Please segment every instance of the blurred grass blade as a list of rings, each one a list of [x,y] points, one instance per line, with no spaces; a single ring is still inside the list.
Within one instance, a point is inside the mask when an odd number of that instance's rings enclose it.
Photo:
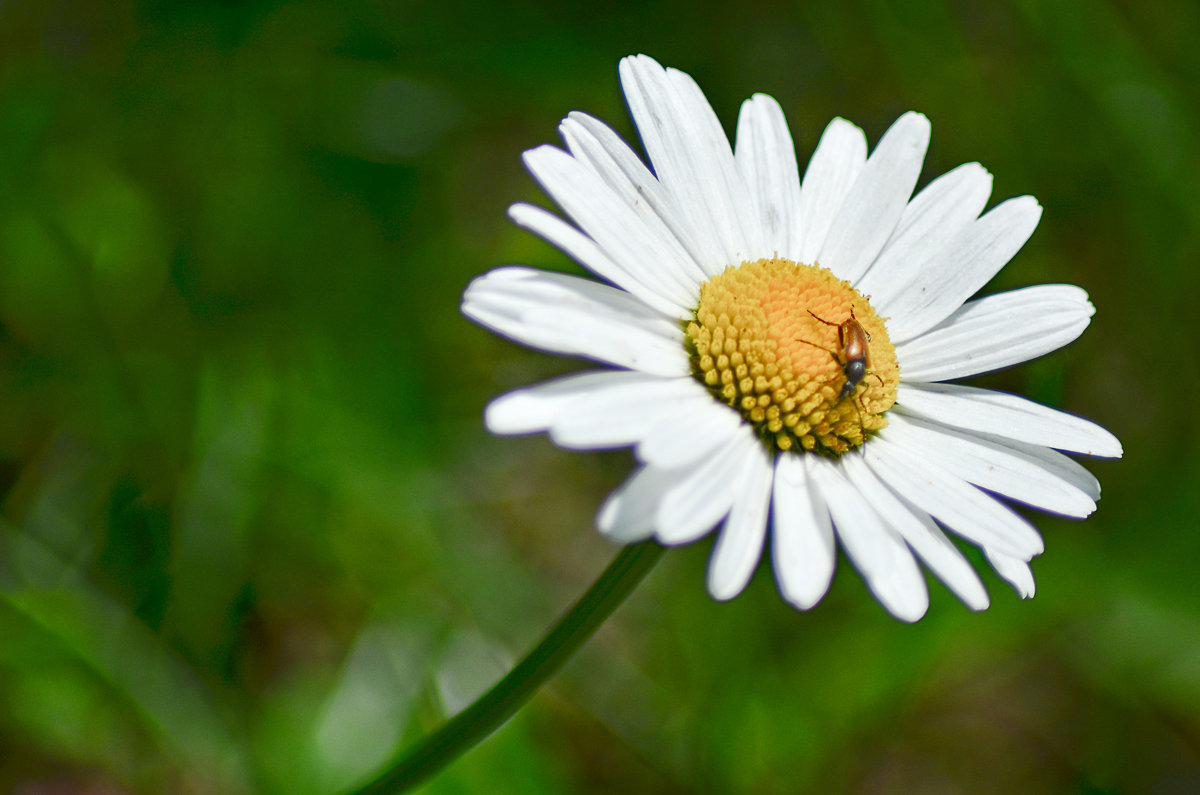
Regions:
[[[201,684],[149,629],[121,605],[99,591],[79,584],[53,589],[31,587],[17,590],[0,590],[0,603],[26,619],[62,649],[63,653],[88,669],[130,708],[130,712],[189,781],[202,782],[207,791],[234,793],[251,791],[248,768],[239,743],[217,711]]]
[[[355,791],[353,795],[377,795],[408,790],[440,771],[507,721],[578,649],[629,595],[656,563],[664,550],[653,540],[625,547],[585,593],[516,667],[490,690],[401,757],[372,781]]]

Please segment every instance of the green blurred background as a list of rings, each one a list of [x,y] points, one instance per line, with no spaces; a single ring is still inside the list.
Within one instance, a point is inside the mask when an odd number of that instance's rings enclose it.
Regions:
[[[922,181],[972,159],[995,173],[994,200],[1031,192],[1046,208],[1038,233],[988,290],[1059,280],[1084,286],[1099,310],[1089,331],[1065,352],[975,382],[1020,393],[1104,423],[1125,442],[1123,462],[1087,462],[1105,486],[1098,514],[1083,523],[1036,515],[1047,541],[1034,601],[1024,602],[989,572],[992,609],[973,615],[935,582],[929,615],[914,627],[891,620],[843,558],[828,597],[808,614],[784,605],[766,564],[741,598],[718,605],[703,591],[709,541],[674,551],[568,667],[517,718],[427,785],[428,793],[1183,792],[1200,791],[1200,564],[1197,433],[1188,415],[1198,395],[1197,266],[1200,261],[1200,6],[1193,2],[886,3],[712,5],[667,0],[576,8],[555,2],[2,2],[0,7],[0,792],[330,793],[354,784],[493,681],[615,555],[591,526],[602,497],[631,469],[628,453],[568,454],[541,438],[493,439],[480,422],[483,405],[499,392],[579,368],[581,363],[524,350],[463,320],[458,299],[470,278],[505,262],[574,270],[567,258],[505,221],[514,200],[547,201],[519,163],[522,150],[555,140],[558,119],[583,108],[632,136],[615,71],[620,56],[643,51],[695,75],[729,130],[741,101],[757,90],[775,95],[787,112],[803,163],[832,115],[860,123],[872,143],[903,110],[923,110],[935,131]]]

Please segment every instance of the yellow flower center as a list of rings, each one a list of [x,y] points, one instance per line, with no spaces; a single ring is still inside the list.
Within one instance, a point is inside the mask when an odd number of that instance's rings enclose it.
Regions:
[[[894,405],[900,370],[883,321],[864,296],[823,268],[779,259],[765,259],[730,267],[701,285],[699,306],[687,329],[687,343],[695,374],[719,400],[738,410],[772,450],[802,450],[837,456],[860,444],[887,424],[884,413]]]

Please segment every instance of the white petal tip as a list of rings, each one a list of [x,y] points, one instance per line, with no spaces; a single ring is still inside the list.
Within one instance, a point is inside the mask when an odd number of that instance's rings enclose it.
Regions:
[[[611,499],[603,505],[597,517],[596,522],[597,528],[602,536],[607,540],[615,544],[624,545],[645,541],[653,536],[653,530],[648,527],[638,527],[620,521],[618,502]]]
[[[486,289],[485,285],[496,278],[505,278],[503,272],[506,268],[498,268],[473,278],[468,284],[464,291],[461,306],[461,310],[466,316],[471,317],[472,305],[478,297],[481,291]]]
[[[899,118],[895,123],[897,125],[911,126],[914,132],[924,130],[926,137],[931,129],[931,125],[929,119],[922,113],[915,111],[908,111]]]
[[[606,499],[597,515],[596,520],[597,528],[601,534],[607,537],[611,537],[613,532],[616,516],[618,512],[619,502],[617,497],[614,493]]]
[[[796,609],[807,611],[816,606],[823,598],[828,591],[831,581],[831,577],[822,583],[814,583],[811,587],[805,588],[788,587],[781,583],[779,584],[780,594],[785,601]]]
[[[606,533],[602,533],[608,540],[616,544],[625,545],[642,542],[650,539],[653,535],[653,531],[649,528],[618,527],[613,529]]]
[[[1086,503],[1082,503],[1074,510],[1063,514],[1063,515],[1079,519],[1085,519],[1093,514],[1097,508],[1097,504],[1089,498]]]
[[[503,405],[496,409],[495,402],[486,407],[484,414],[484,424],[491,433],[499,435],[506,435],[515,433],[507,429],[512,426],[511,419],[508,415],[509,413]]]
[[[1123,445],[1114,435],[1097,427],[1097,431],[1102,431],[1106,435],[1102,436],[1097,433],[1096,444],[1090,449],[1079,451],[1083,454],[1095,457],[1118,459],[1123,457]]]
[[[522,220],[528,218],[530,213],[541,209],[528,203],[522,202],[518,202],[509,206],[507,210],[507,214],[510,220],[520,226],[524,226]]]
[[[745,584],[731,581],[718,581],[710,576],[707,583],[707,589],[712,598],[718,601],[730,601],[741,593],[745,589]]]
[[[1022,195],[1008,200],[1015,208],[1019,208],[1023,211],[1036,213],[1039,217],[1043,210],[1042,207],[1036,198],[1030,195]]]
[[[527,168],[536,175],[539,167],[545,164],[548,158],[563,157],[571,158],[570,154],[555,146],[550,144],[543,144],[525,151],[522,155],[522,160]]]
[[[809,611],[818,604],[823,597],[826,591],[822,591],[821,593],[815,596],[808,594],[790,594],[781,592],[784,601],[796,609],[803,611]]]
[[[523,392],[518,391],[504,395],[494,400],[484,409],[484,424],[491,433],[499,435],[516,435],[533,433],[546,430],[549,421],[542,419],[539,415],[545,413],[539,411],[536,403],[525,396]]]
[[[872,588],[872,592],[885,608],[894,618],[907,623],[914,623],[925,615],[929,606],[928,592],[921,580],[919,587],[895,587],[898,583],[892,583],[892,587]]]
[[[771,95],[763,93],[756,93],[748,99],[742,105],[743,109],[747,108],[754,105],[764,105],[781,111],[781,108],[777,100]]]
[[[985,593],[981,600],[964,601],[964,603],[972,612],[982,612],[987,610],[990,605],[990,600]]]
[[[836,117],[829,122],[826,128],[826,134],[831,133],[839,134],[843,135],[848,134],[855,134],[864,138],[864,146],[865,144],[865,137],[861,128],[852,122],[842,117]]]
[[[1032,571],[1027,560],[1023,560],[1003,553],[985,549],[985,556],[1001,577],[1010,584],[1022,599],[1031,599],[1035,594],[1036,588]]]
[[[1021,600],[1028,600],[1034,598],[1036,589],[1034,581],[1030,578],[1027,582],[1010,581],[1010,584]]]
[[[646,470],[640,470],[607,497],[596,516],[596,526],[600,533],[611,542],[619,544],[626,544],[644,541],[653,535],[652,520],[644,503],[646,496],[642,487],[647,476]]]
[[[906,623],[915,623],[921,619],[927,612],[928,606],[927,604],[919,608],[915,607],[905,607],[887,606],[889,613],[895,618]]]
[[[645,70],[654,69],[661,72],[663,68],[655,59],[648,55],[644,54],[638,54],[623,57],[619,64],[618,71],[620,76],[625,77],[628,71],[637,68]]]
[[[983,586],[977,575],[973,580],[958,582],[958,586],[952,591],[971,612],[982,612],[991,606],[991,601],[988,597],[988,593]]]

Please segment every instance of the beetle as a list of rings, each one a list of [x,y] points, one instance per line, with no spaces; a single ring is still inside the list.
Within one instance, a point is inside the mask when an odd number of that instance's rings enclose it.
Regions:
[[[818,322],[838,328],[840,355],[821,346],[806,340],[800,340],[828,351],[842,367],[846,380],[838,397],[838,403],[854,392],[858,384],[868,375],[869,361],[869,343],[872,337],[857,320],[851,306],[850,317],[839,324],[823,319],[810,310],[809,314]],[[881,378],[875,373],[875,378]]]

